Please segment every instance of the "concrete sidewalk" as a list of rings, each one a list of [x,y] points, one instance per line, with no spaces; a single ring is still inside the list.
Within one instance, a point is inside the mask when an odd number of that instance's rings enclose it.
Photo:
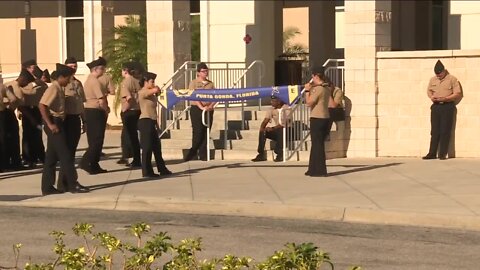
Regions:
[[[0,173],[0,205],[9,205],[35,207],[80,208],[213,214],[226,215],[267,216],[271,217],[313,219],[382,224],[394,224],[480,230],[480,160],[459,158],[444,161],[398,158],[353,159],[337,159],[327,161],[330,178],[314,178],[303,176],[308,163],[302,162],[274,163],[270,162],[255,163],[247,161],[194,161],[186,163],[170,160],[168,168],[174,172],[172,176],[155,179],[142,179],[140,170],[131,170],[115,163],[120,156],[117,140],[108,138],[105,144],[106,159],[100,164],[110,172],[92,177],[79,169],[79,182],[92,188],[92,192],[85,194],[65,194],[40,197],[41,169],[19,172]]]

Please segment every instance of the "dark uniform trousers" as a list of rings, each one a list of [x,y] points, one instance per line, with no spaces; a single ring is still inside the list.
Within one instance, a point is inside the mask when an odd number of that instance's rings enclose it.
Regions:
[[[51,191],[55,183],[56,167],[57,162],[60,161],[60,173],[66,177],[67,191],[69,187],[74,187],[77,181],[78,176],[74,165],[74,161],[72,157],[71,152],[68,148],[67,139],[67,135],[65,131],[64,121],[59,118],[53,117],[52,120],[56,124],[60,131],[54,134],[52,133],[46,124],[44,129],[47,135],[47,148],[42,176],[42,185],[41,183],[42,192],[47,192]]]
[[[6,114],[5,109],[4,111],[0,111],[0,172],[7,168],[7,160],[6,143],[5,138],[6,140],[6,135],[5,118]]]
[[[160,139],[159,139],[155,120],[146,118],[143,118],[138,121],[138,128],[140,132],[140,143],[142,150],[142,172],[143,176],[150,175],[154,173],[151,163],[152,155],[152,151],[155,158],[157,168],[159,172],[163,172],[167,170],[164,160],[162,156]]]
[[[38,161],[44,162],[45,158],[45,150],[42,138],[42,130],[36,127],[42,123],[41,115],[38,107],[29,107],[25,106],[21,109],[23,109],[29,113],[32,117],[34,122],[32,124],[32,120],[24,116],[23,115],[22,124],[23,131],[22,142],[22,156],[23,160],[29,163],[34,163]]]
[[[67,146],[74,164],[75,162],[75,156],[78,145],[81,135],[81,120],[80,115],[73,114],[71,115],[67,115],[63,123]],[[68,181],[67,176],[60,170],[57,186],[58,190],[64,190],[67,188],[64,186],[68,185]]]
[[[311,148],[309,162],[308,171],[310,175],[320,175],[327,174],[326,161],[325,146],[325,142],[326,130],[329,120],[328,118],[310,118],[311,144]]]
[[[21,166],[20,148],[19,129],[18,121],[13,109],[5,109],[5,131],[6,129],[5,136],[5,151],[7,154],[6,158],[6,162],[7,166],[13,168]]]
[[[107,119],[107,115],[105,111],[101,109],[95,109],[85,108],[85,118],[87,125],[87,133],[88,149],[84,154],[82,158],[81,165],[84,168],[88,168],[93,170],[100,169],[99,163],[104,141],[106,124]]]
[[[140,145],[137,132],[138,128],[138,124],[139,118],[141,113],[140,110],[128,110],[122,113],[123,129],[126,129],[127,135],[128,133],[129,144],[131,147],[133,159],[132,163],[133,162],[141,162],[140,155]]]
[[[259,137],[258,148],[257,150],[259,154],[264,154],[266,141],[267,138],[276,142],[275,144],[275,148],[274,152],[278,155],[283,155],[283,128],[279,128],[272,131],[259,132]]]
[[[438,150],[438,157],[445,157],[448,152],[449,145],[452,129],[456,108],[455,104],[452,102],[447,102],[443,103],[436,103],[432,104],[431,109],[431,135],[430,146],[428,156],[437,156],[437,148]]]
[[[199,158],[205,160],[207,157],[207,140],[208,140],[206,132],[207,132],[207,127],[203,125],[202,120],[202,110],[198,106],[192,105],[190,110],[192,129],[193,134],[192,135],[192,147],[189,151],[188,156],[191,157],[196,157],[198,152]],[[207,111],[205,116],[209,119],[210,129],[213,122],[213,115],[214,111]]]
[[[121,133],[121,145],[122,159],[127,159],[133,157],[133,153],[131,144],[126,125],[125,124],[124,120],[121,121],[123,121],[123,125]],[[122,120],[124,116],[123,117],[124,112],[121,112],[120,114]]]

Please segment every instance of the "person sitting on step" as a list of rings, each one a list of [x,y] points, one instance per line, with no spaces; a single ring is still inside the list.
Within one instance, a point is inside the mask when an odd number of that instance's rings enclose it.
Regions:
[[[275,96],[271,95],[271,102],[272,108],[267,112],[265,117],[260,127],[259,133],[258,154],[252,161],[254,162],[265,161],[267,160],[267,156],[265,150],[265,144],[267,138],[276,142],[275,150],[274,151],[277,155],[274,161],[277,162],[283,161],[283,129],[289,116],[289,106]]]

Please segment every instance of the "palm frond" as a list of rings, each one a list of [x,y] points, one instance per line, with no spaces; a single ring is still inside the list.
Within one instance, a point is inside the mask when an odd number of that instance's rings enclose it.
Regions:
[[[141,62],[146,68],[147,64],[147,37],[146,20],[145,16],[136,16],[130,15],[125,18],[125,25],[116,26],[112,30],[114,38],[108,40],[102,50],[102,54],[107,60],[107,71],[111,76],[113,82],[118,90],[122,79],[121,72],[123,63],[134,60]],[[116,96],[114,104],[115,113],[117,113],[120,103],[120,98],[119,91],[116,91]]]

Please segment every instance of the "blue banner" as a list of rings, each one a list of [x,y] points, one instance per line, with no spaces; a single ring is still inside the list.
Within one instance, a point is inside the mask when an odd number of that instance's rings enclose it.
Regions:
[[[171,109],[177,102],[186,100],[193,101],[216,102],[234,102],[269,97],[273,95],[280,99],[286,104],[291,105],[299,96],[303,86],[299,85],[291,85],[287,86],[262,87],[246,88],[224,89],[197,89],[193,90],[187,89],[169,89],[161,93],[158,98],[160,104],[167,109]]]

